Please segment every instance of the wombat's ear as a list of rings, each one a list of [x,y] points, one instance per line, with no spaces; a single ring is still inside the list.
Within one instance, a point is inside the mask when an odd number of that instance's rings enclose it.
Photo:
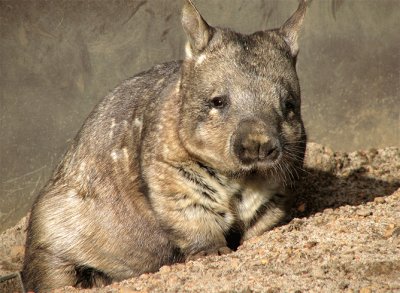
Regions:
[[[199,53],[205,49],[209,42],[212,36],[213,29],[207,24],[198,11],[194,5],[191,0],[184,0],[184,4],[182,14],[182,24],[185,31],[189,40],[190,50],[187,54],[190,55],[193,53]]]
[[[280,31],[284,38],[286,42],[289,46],[293,57],[296,57],[299,50],[298,45],[298,34],[301,28],[304,18],[306,12],[307,4],[312,1],[308,0],[300,0],[299,6],[292,16],[288,19],[280,29]]]

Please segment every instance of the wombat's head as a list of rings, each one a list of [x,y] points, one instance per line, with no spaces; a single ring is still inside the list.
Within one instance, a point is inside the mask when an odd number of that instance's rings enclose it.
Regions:
[[[306,2],[302,0],[297,10],[281,28],[272,30],[260,31],[250,35],[245,35],[225,29],[212,27],[205,22],[190,0],[186,0],[184,5],[182,23],[188,38],[186,50],[186,58],[183,65],[180,91],[182,99],[179,136],[188,152],[198,160],[209,166],[227,174],[241,174],[248,171],[265,172],[271,171],[284,172],[294,171],[293,167],[301,165],[303,160],[306,138],[300,111],[300,89],[295,67],[298,50],[297,37],[306,9]]]

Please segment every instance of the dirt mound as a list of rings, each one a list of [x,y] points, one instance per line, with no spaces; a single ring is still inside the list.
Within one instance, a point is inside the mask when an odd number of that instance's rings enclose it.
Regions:
[[[320,145],[309,143],[303,177],[297,188],[297,197],[293,208],[286,222],[261,236],[247,241],[234,253],[222,256],[212,256],[182,264],[162,267],[158,273],[147,274],[102,288],[97,288],[95,292],[218,292],[225,291],[252,292],[299,292],[304,291],[327,292],[357,290],[361,292],[390,291],[400,290],[400,149],[392,147],[382,149],[347,153],[334,152]],[[21,267],[25,237],[26,217],[19,224],[0,235],[0,275],[18,271]],[[72,288],[63,288],[59,292],[74,292],[79,290]]]

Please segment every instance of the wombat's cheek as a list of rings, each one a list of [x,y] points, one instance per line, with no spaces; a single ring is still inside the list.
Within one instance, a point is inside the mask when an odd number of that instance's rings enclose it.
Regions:
[[[185,147],[194,157],[196,157],[204,163],[213,168],[222,172],[230,172],[237,167],[236,162],[232,156],[230,145],[230,129],[218,127],[204,123],[200,123],[194,132],[186,136]]]
[[[285,122],[282,125],[282,131],[281,135],[283,142],[284,147],[283,148],[283,155],[286,159],[290,159],[290,161],[296,161],[302,164],[302,162],[304,157],[306,141],[306,135],[304,131],[304,127],[301,121],[292,121],[291,123]]]
[[[302,136],[302,122],[300,121],[295,120],[293,121],[286,121],[282,123],[282,135],[287,143],[294,143],[299,142]]]

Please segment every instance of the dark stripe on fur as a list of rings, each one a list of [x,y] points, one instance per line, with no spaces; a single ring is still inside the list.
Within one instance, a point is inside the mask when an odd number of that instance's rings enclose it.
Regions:
[[[209,176],[216,180],[221,186],[225,186],[225,185],[218,176],[215,170],[199,162],[197,162],[200,168],[201,168],[207,172]]]
[[[202,195],[213,201],[216,201],[214,197],[215,193],[216,195],[216,190],[205,183],[202,177],[198,174],[188,171],[181,167],[179,170],[182,173],[186,179],[194,183],[198,186],[199,186],[199,191],[200,189]]]
[[[271,201],[266,201],[268,202],[265,202],[258,208],[253,217],[250,221],[248,227],[249,228],[253,227],[258,221],[268,210],[272,208],[273,204]]]
[[[112,280],[109,276],[105,274],[105,273],[90,267],[82,265],[83,266],[78,266],[75,268],[77,280],[75,285],[73,286],[86,289],[87,288],[91,288],[95,286],[103,286],[111,284]]]
[[[228,247],[233,250],[236,251],[239,246],[240,246],[242,237],[243,237],[244,231],[243,223],[241,222],[235,222],[228,231],[227,230],[224,234],[227,244]]]

